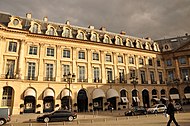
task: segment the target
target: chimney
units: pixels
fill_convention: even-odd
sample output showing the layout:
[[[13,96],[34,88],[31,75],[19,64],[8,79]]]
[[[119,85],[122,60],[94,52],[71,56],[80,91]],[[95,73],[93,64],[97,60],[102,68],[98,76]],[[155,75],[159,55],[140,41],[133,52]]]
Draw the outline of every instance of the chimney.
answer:
[[[91,25],[87,28],[94,29],[94,26],[91,26]]]
[[[105,31],[106,31],[106,28],[105,27],[101,27],[100,30]]]
[[[49,21],[48,20],[47,16],[43,18],[43,21],[45,22]]]
[[[30,13],[26,13],[26,17],[27,19],[31,19],[32,18],[32,14]]]
[[[68,25],[70,25],[70,21],[68,19],[65,24]]]
[[[121,31],[120,34],[122,35],[126,35],[126,32],[125,31]]]

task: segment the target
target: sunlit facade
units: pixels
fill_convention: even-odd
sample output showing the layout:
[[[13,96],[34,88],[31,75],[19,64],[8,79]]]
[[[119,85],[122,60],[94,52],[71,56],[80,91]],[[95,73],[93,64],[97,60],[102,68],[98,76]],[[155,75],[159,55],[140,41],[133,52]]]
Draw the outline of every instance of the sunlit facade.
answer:
[[[59,108],[70,108],[74,111],[82,112],[96,110],[106,111],[110,103],[115,110],[128,108],[132,105],[141,105],[147,107],[158,102],[166,103],[170,96],[169,92],[170,88],[167,84],[167,78],[168,70],[165,66],[165,55],[162,53],[158,44],[149,38],[140,38],[126,35],[123,31],[119,34],[106,31],[106,28],[96,29],[92,26],[86,28],[71,25],[69,21],[64,24],[49,22],[47,16],[42,20],[33,19],[30,13],[26,14],[26,17],[21,17],[15,16],[5,13],[0,13],[0,44],[1,48],[0,55],[0,105],[11,107],[12,114],[29,113],[37,113],[50,112]],[[69,86],[64,76],[70,73],[76,75]],[[181,99],[185,98],[184,93],[181,91]],[[186,56],[187,62],[189,62],[189,57]]]

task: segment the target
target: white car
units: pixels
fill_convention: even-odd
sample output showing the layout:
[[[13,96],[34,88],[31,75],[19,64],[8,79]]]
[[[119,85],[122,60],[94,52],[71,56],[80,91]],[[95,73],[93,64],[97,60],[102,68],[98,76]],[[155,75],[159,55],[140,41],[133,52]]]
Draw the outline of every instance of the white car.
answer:
[[[156,104],[150,108],[147,109],[148,114],[149,113],[153,113],[156,114],[157,113],[166,112],[167,109],[166,105],[162,104]]]

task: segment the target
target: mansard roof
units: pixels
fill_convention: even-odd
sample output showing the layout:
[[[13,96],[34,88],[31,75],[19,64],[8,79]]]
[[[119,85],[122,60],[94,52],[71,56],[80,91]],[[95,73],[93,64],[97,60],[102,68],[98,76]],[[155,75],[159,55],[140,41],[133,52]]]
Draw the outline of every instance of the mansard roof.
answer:
[[[31,16],[31,13],[29,16],[25,17],[15,16],[7,13],[1,12],[0,13],[0,23],[10,28],[17,28],[28,31],[29,32],[35,34],[57,36],[61,37],[65,37],[66,36],[63,36],[65,26],[71,30],[71,35],[66,37],[74,39],[82,39],[77,36],[81,33],[78,32],[82,32],[84,34],[84,38],[81,38],[84,40],[96,42],[104,42],[105,36],[107,36],[109,37],[108,44],[119,45],[115,42],[118,41],[115,39],[120,39],[119,42],[121,39],[120,46],[127,46],[132,48],[136,48],[153,51],[160,51],[158,44],[149,38],[140,38],[132,36],[127,35],[123,32],[119,34],[120,33],[115,33],[107,31],[106,30],[104,27],[100,29],[95,29],[94,26],[92,26],[86,27],[88,28],[78,26],[70,25],[70,22],[68,21],[64,24],[52,22],[48,21],[47,17],[44,18],[44,20],[33,19]],[[18,19],[20,23],[21,27],[14,27],[14,25],[10,26],[9,24],[14,18]],[[36,24],[39,26],[39,27],[35,33],[30,29],[33,29],[33,25]],[[93,39],[92,34],[96,34],[97,35],[97,39],[95,40],[91,40]],[[55,34],[50,34],[50,28],[54,29]]]

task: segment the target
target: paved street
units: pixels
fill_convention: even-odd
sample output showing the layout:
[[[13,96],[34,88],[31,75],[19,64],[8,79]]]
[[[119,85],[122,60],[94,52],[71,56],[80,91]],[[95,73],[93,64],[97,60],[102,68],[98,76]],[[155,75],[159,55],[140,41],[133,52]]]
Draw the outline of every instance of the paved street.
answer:
[[[67,126],[71,126],[69,125],[76,126],[90,126],[88,125],[95,126],[116,126],[114,125],[121,126],[166,126],[166,124],[168,120],[163,114],[153,115],[155,114],[150,114],[146,116],[145,115],[128,117],[124,116],[123,111],[116,111],[112,113],[110,112],[103,112],[95,113],[95,115],[94,115],[91,113],[79,113],[78,116],[77,120],[75,120],[72,122],[52,122],[47,125],[50,126],[54,126],[52,125],[60,126],[64,125]],[[42,123],[37,123],[35,120],[36,117],[40,115],[38,114],[22,114],[24,115],[20,115],[12,116],[12,121],[6,124],[8,126],[12,125],[13,126],[46,126],[46,124]],[[180,125],[183,126],[190,126],[190,112],[181,112],[183,113],[178,113],[176,114],[176,118]],[[174,124],[170,125],[173,126],[174,126]]]

